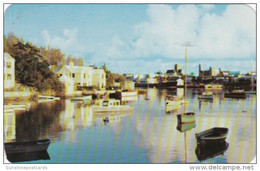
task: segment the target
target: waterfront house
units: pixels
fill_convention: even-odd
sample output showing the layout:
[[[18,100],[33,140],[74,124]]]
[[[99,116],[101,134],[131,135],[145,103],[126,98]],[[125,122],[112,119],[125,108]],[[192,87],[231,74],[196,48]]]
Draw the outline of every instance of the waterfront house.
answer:
[[[10,89],[15,87],[15,60],[14,58],[9,55],[11,54],[5,53],[4,54],[4,89]]]
[[[74,86],[74,90],[76,90],[79,88],[96,87],[100,89],[104,89],[106,85],[106,75],[104,69],[99,69],[95,67],[87,66],[89,67],[83,66],[74,66],[74,63],[72,62],[69,63],[71,64],[63,66],[57,73],[63,80],[63,81],[67,80],[70,82],[74,81],[73,82]],[[66,77],[63,78],[64,74]],[[72,81],[69,80],[71,79]]]

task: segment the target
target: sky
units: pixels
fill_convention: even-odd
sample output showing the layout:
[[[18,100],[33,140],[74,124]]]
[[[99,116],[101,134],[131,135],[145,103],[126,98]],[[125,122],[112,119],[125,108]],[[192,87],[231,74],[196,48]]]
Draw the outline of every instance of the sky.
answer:
[[[154,73],[160,71],[164,73],[169,69],[173,69],[174,64],[179,64],[184,71],[185,53],[185,42],[189,41],[193,46],[187,46],[187,55],[188,59],[187,68],[187,73],[194,73],[198,76],[198,67],[200,63],[204,71],[211,66],[218,70],[240,71],[246,73],[256,69],[256,13],[251,7],[241,4],[14,4],[7,8],[4,15],[4,34],[7,35],[11,32],[17,36],[38,46],[57,48],[67,55],[71,55],[74,57],[82,57],[85,65],[95,65],[100,66],[105,63],[109,70],[116,73],[128,73],[139,74]]]

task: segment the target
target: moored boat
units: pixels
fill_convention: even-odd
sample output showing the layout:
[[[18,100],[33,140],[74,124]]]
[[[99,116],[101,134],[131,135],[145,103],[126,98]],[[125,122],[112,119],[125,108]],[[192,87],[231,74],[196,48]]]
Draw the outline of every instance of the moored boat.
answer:
[[[193,112],[184,112],[186,113],[179,114],[177,115],[178,123],[182,124],[193,123],[195,122],[195,113]]]
[[[176,128],[178,129],[176,130],[179,130],[181,132],[185,132],[190,130],[196,127],[196,123],[194,122],[190,123],[186,123],[182,124],[183,123],[178,122],[178,124]]]
[[[168,112],[175,110],[177,110],[181,105],[182,104],[182,100],[181,100],[177,97],[179,96],[167,95],[165,99],[165,111]]]
[[[112,99],[108,100],[102,100],[98,101],[94,106],[93,104],[93,109],[95,110],[92,110],[96,113],[105,113],[110,112],[108,113],[115,112],[126,112],[131,110],[132,109],[131,106],[127,105],[122,105],[120,104],[120,100]]]
[[[232,92],[228,92],[224,93],[224,97],[227,98],[246,98],[246,92],[243,90],[233,90]]]
[[[50,140],[48,139],[43,140],[30,141],[22,142],[14,142],[4,143],[4,147],[7,154],[18,153],[27,153],[32,152],[43,151],[47,150],[48,147],[50,143]]]
[[[228,132],[228,128],[220,127],[215,127],[195,134],[197,141],[198,144],[207,142],[212,141],[224,141],[226,139]]]

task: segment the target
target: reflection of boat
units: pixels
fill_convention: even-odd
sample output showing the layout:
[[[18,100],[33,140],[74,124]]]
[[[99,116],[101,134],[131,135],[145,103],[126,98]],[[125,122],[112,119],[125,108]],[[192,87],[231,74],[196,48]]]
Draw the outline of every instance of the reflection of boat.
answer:
[[[182,124],[179,122],[178,121],[177,130],[179,130],[181,132],[185,132],[192,129],[196,127],[196,123],[195,122]]]
[[[211,142],[209,141],[223,140],[223,142],[226,138],[228,133],[228,128],[219,127],[215,127],[210,129],[209,130],[203,131],[199,133],[197,133],[195,134],[197,141],[198,145],[200,143]]]
[[[131,107],[128,105],[122,105],[120,104],[120,100],[111,99],[109,100],[104,100],[104,101],[102,100],[98,101],[96,105],[93,106],[94,112],[98,113],[107,112],[125,112],[131,110]]]
[[[92,100],[92,96],[84,96],[82,97],[77,97],[71,98],[71,101],[83,101]]]
[[[195,121],[195,113],[191,112],[187,112],[185,113],[179,114],[177,115],[178,121],[178,123],[184,124],[187,123],[194,123]]]
[[[4,147],[5,147],[6,154],[19,153],[25,153],[32,152],[48,150],[47,149],[50,143],[50,140],[48,139],[46,139],[44,140],[31,141],[25,142],[16,142],[4,143]]]
[[[211,158],[215,157],[222,154],[222,156],[227,149],[228,149],[229,145],[230,144],[225,141],[213,141],[215,142],[211,142],[202,144],[198,144],[195,151],[197,157],[199,161],[202,161]]]
[[[22,104],[7,104],[9,105],[4,105],[4,113],[7,113],[15,111],[22,111],[26,110],[26,105]]]
[[[246,92],[243,90],[234,90],[231,92],[224,93],[224,97],[229,98],[246,98]]]
[[[182,102],[177,96],[167,95],[165,101],[165,111],[168,112],[175,110],[176,110],[181,106]]]
[[[45,150],[43,151],[32,152],[26,153],[28,152],[24,153],[15,153],[7,154],[7,157],[8,161],[13,162],[20,162],[27,161],[44,160],[50,160],[50,157],[47,151]]]
[[[200,94],[198,97],[200,99],[207,99],[212,100],[213,98],[213,93],[211,92],[203,92],[201,96]]]

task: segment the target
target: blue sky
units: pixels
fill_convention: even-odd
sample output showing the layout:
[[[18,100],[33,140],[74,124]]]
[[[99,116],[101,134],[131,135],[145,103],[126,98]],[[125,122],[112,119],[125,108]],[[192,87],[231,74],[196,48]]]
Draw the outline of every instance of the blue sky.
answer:
[[[251,71],[251,63],[255,65],[256,57],[256,14],[252,9],[245,5],[229,5],[205,4],[201,5],[153,4],[17,4],[9,6],[4,15],[4,33],[13,32],[16,36],[39,46],[58,48],[67,55],[71,55],[75,57],[83,57],[85,65],[94,64],[100,66],[105,62],[111,71],[119,73],[134,73],[138,74],[153,73],[159,71],[165,72],[167,69],[171,69],[177,63],[184,69],[184,47],[180,45],[186,41],[190,41],[196,46],[188,48],[188,73],[193,72],[198,74],[198,65],[201,64],[203,69],[207,69],[212,65],[217,71],[219,67],[225,70],[247,72]]]

